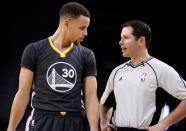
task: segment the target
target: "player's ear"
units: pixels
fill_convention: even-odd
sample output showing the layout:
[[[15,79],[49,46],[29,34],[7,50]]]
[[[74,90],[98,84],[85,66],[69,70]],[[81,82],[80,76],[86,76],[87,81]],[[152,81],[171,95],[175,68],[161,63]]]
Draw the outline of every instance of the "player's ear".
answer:
[[[63,23],[67,28],[69,24],[69,20],[68,19],[64,19]]]

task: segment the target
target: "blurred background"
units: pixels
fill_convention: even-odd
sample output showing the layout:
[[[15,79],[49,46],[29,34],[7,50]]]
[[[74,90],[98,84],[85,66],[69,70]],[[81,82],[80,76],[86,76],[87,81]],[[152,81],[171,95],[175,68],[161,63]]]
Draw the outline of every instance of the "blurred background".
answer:
[[[144,21],[150,25],[153,33],[152,42],[149,49],[149,54],[167,63],[175,68],[184,79],[186,79],[186,66],[184,58],[185,54],[185,38],[185,30],[186,16],[184,15],[185,9],[184,4],[177,1],[169,2],[155,1],[144,1],[142,0],[138,1],[130,0],[132,1],[92,0],[76,0],[87,7],[91,14],[91,22],[88,31],[88,36],[82,44],[92,49],[96,55],[98,72],[98,93],[99,99],[102,94],[109,76],[113,68],[128,60],[122,57],[120,48],[118,44],[120,37],[122,23],[127,20],[138,19]],[[5,1],[0,4],[0,31],[1,35],[0,50],[0,61],[1,59],[0,69],[0,131],[5,131],[7,127],[12,102],[15,94],[18,88],[18,81],[21,56],[24,49],[28,44],[45,38],[53,34],[58,25],[58,13],[61,5],[67,2],[67,0],[18,0],[14,1]],[[169,128],[169,131],[186,131],[186,121],[185,119]],[[172,110],[179,102],[177,99],[170,97],[167,103],[170,110]],[[26,113],[25,116],[19,126],[20,131],[23,129],[28,113]],[[28,111],[29,113],[29,106]]]

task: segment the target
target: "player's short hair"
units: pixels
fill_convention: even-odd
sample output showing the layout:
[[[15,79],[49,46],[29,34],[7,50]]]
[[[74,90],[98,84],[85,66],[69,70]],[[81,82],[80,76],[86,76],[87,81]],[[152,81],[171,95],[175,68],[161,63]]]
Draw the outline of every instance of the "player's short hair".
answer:
[[[66,18],[75,19],[79,17],[81,15],[85,16],[90,18],[90,14],[87,8],[81,4],[76,2],[69,2],[65,4],[61,7],[59,14],[60,18],[61,19]]]

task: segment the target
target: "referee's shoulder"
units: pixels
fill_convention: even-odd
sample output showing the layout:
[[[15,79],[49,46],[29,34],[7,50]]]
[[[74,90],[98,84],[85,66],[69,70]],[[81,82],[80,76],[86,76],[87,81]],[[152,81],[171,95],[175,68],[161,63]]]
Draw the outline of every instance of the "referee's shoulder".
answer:
[[[174,68],[165,62],[160,60],[156,58],[151,59],[148,63],[156,70],[160,70],[163,71],[170,70],[174,69]]]
[[[126,67],[124,66],[128,66],[126,65],[130,62],[128,61],[126,62],[125,62],[121,64],[116,66],[113,70],[113,72],[115,72],[120,69]]]

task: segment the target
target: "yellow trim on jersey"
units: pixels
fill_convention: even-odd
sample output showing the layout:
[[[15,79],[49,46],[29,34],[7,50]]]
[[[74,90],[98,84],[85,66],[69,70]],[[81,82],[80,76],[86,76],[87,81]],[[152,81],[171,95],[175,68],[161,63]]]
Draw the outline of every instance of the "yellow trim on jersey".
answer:
[[[70,47],[66,49],[63,53],[64,57],[66,57],[67,53],[70,52],[70,49],[71,51],[74,46],[74,43],[71,43]]]
[[[74,43],[71,43],[70,47],[68,48],[63,52],[62,52],[55,47],[50,37],[48,37],[49,43],[52,49],[60,55],[60,57],[66,57],[68,52],[71,50],[72,50],[73,46],[74,48]]]

